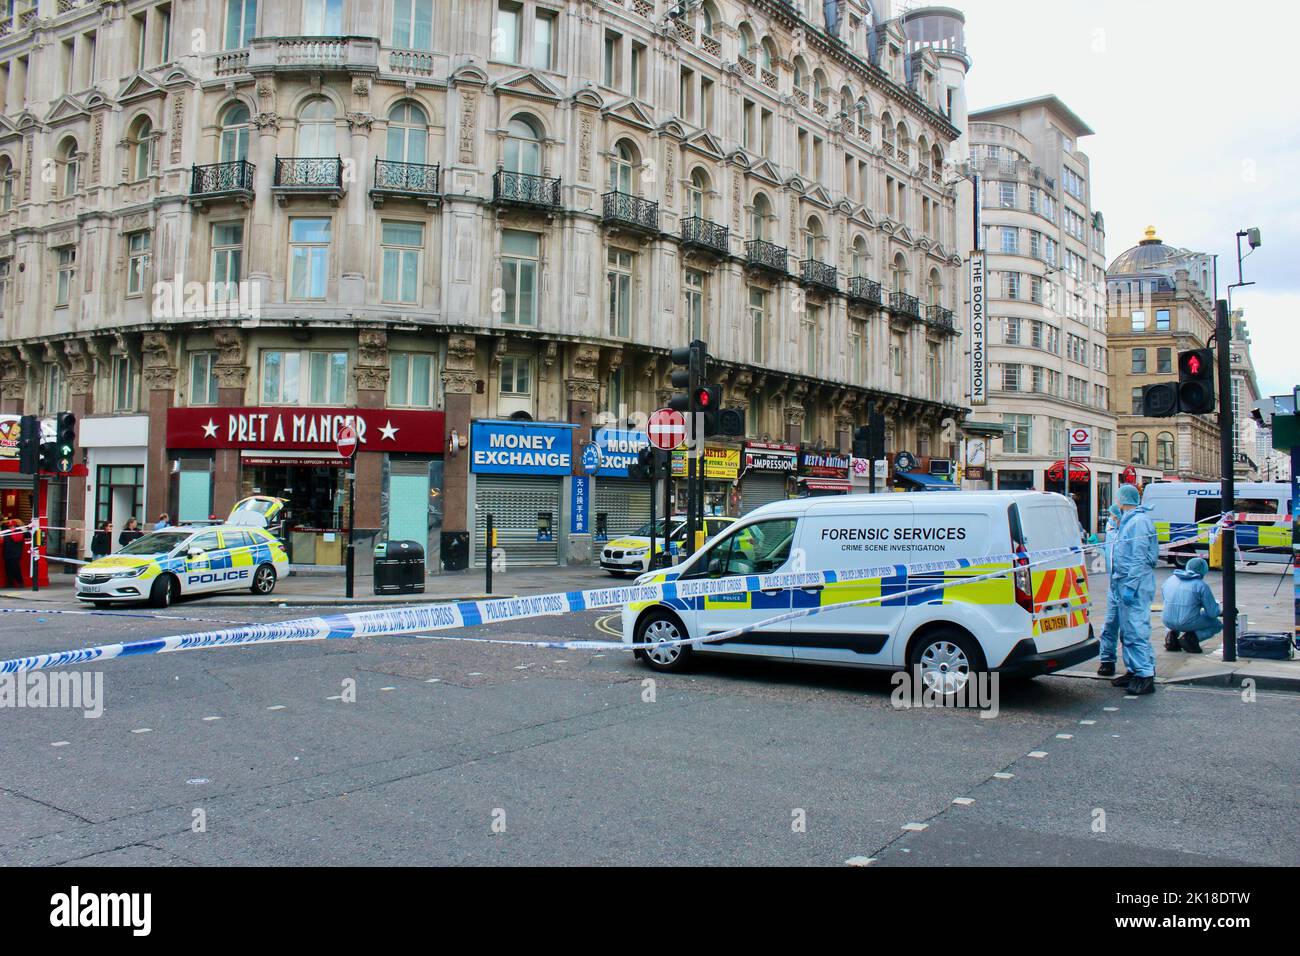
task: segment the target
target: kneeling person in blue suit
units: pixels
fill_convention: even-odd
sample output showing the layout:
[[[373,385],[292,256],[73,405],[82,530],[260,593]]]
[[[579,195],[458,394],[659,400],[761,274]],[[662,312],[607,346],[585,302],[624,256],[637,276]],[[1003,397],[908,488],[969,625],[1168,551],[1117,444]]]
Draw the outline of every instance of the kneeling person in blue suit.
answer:
[[[1166,638],[1166,650],[1181,650],[1193,653],[1202,653],[1200,642],[1210,639],[1222,631],[1221,608],[1204,579],[1209,567],[1205,559],[1197,557],[1188,562],[1186,569],[1176,571],[1165,583],[1162,591],[1163,603],[1162,622],[1169,632]]]

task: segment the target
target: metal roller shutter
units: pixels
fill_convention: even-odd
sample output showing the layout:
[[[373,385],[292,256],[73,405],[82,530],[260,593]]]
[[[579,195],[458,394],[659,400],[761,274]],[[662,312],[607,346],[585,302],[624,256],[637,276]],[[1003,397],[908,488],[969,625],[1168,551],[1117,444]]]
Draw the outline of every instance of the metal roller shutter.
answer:
[[[499,546],[505,550],[505,562],[518,566],[558,565],[558,541],[562,532],[560,507],[562,480],[554,477],[478,475],[476,479],[476,513],[475,566],[482,567],[487,559],[484,544],[488,515],[492,513]],[[539,512],[551,512],[553,541],[537,541],[537,516]]]
[[[746,514],[763,505],[776,501],[786,501],[786,476],[782,474],[756,474],[746,476],[741,482],[741,499],[742,511]]]
[[[597,515],[602,512],[607,515],[606,530],[610,538],[633,533],[650,521],[652,483],[625,479],[596,479],[593,503],[591,525],[593,529],[599,526]]]

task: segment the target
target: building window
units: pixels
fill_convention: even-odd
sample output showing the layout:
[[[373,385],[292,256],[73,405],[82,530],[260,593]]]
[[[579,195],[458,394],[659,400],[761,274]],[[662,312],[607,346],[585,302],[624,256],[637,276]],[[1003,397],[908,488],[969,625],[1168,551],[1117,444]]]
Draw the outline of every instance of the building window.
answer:
[[[246,48],[256,32],[256,24],[257,0],[226,0],[225,50],[234,50]]]
[[[1049,455],[1054,456],[1061,456],[1065,455],[1066,435],[1066,423],[1060,419],[1049,416],[1048,420],[1049,430]]]
[[[688,320],[688,333],[690,340],[703,339],[704,283],[704,273],[698,270],[686,269],[684,279],[685,310]]]
[[[1001,232],[1001,252],[1008,254],[1015,254],[1019,252],[1019,229],[1012,227],[1002,227]]]
[[[242,259],[243,224],[238,222],[212,224],[212,256],[211,279],[213,286],[214,298],[215,302],[238,301],[238,285],[241,279]]]
[[[128,255],[127,296],[140,296],[144,289],[146,274],[149,262],[150,244],[150,233],[146,231],[130,233],[127,237]]]
[[[1144,433],[1138,432],[1133,434],[1131,441],[1131,449],[1132,463],[1135,465],[1148,465],[1148,436]]]
[[[311,404],[323,404],[340,405],[344,403],[346,395],[348,356],[346,352],[318,352],[314,351],[309,353],[309,396]]]
[[[300,110],[298,127],[296,137],[296,148],[298,157],[333,157],[337,155],[335,135],[335,117],[336,113],[333,103],[327,99],[320,97],[308,101]]]
[[[493,59],[517,65],[521,59],[521,48],[523,9],[520,4],[509,2],[499,2],[497,6],[497,22],[493,37]]]
[[[398,49],[425,50],[433,50],[432,39],[433,0],[394,0],[393,46]]]
[[[1157,349],[1157,365],[1156,369],[1157,373],[1166,374],[1172,372],[1172,348],[1168,347],[1162,347]]]
[[[1131,332],[1144,332],[1146,329],[1146,313],[1142,310],[1136,310],[1131,313]]]
[[[395,162],[425,164],[427,156],[428,127],[426,114],[418,105],[408,102],[402,102],[390,109],[386,145],[386,159]]]
[[[196,352],[191,354],[189,382],[189,405],[213,405],[218,403],[218,386],[215,372],[217,352]]]
[[[404,304],[415,304],[419,303],[421,253],[424,245],[423,225],[419,223],[384,221],[382,225],[382,299],[386,302]]]
[[[1147,371],[1146,348],[1135,348],[1131,350],[1131,372],[1134,374],[1145,374]]]
[[[136,372],[134,363],[128,355],[118,355],[113,357],[113,374],[112,381],[114,400],[114,411],[133,411],[136,406]]]
[[[342,36],[342,18],[343,0],[303,0],[303,34],[309,36]]]
[[[805,363],[811,374],[816,374],[821,370],[818,334],[821,318],[821,309],[815,306],[810,306],[807,311],[807,319],[801,323],[805,349]]]
[[[501,358],[500,375],[500,391],[501,395],[518,396],[531,396],[532,362],[530,358],[507,355]]]
[[[753,362],[760,364],[763,360],[764,351],[763,347],[768,294],[765,290],[755,287],[750,287],[749,294],[751,353]]]
[[[415,352],[393,352],[389,355],[390,373],[388,402],[391,406],[429,408],[434,407],[436,362],[433,353]]]
[[[1157,331],[1168,331],[1170,328],[1170,310],[1166,309],[1157,309],[1155,313],[1155,326]]]
[[[536,69],[549,70],[554,67],[554,48],[556,28],[558,17],[554,12],[537,10],[534,18],[531,65]]]
[[[1156,467],[1166,471],[1173,471],[1175,467],[1175,440],[1173,434],[1168,432],[1162,432],[1157,434],[1156,445]]]
[[[250,123],[249,109],[243,103],[236,103],[227,108],[222,115],[219,154],[219,162],[225,163],[247,160]]]
[[[63,167],[62,173],[61,192],[62,197],[68,197],[76,194],[79,189],[80,160],[77,152],[78,148],[75,140],[69,138],[63,142],[59,152],[58,161]]]
[[[331,235],[331,223],[329,219],[292,219],[290,225],[290,300],[321,300],[326,299]]]
[[[1022,383],[1021,376],[1021,367],[1016,364],[1007,364],[1002,366],[1003,376],[1003,390],[1008,391],[1017,391],[1021,390]]]
[[[535,326],[537,321],[540,238],[538,234],[505,229],[502,234],[502,255],[501,262],[504,299],[503,324]]]
[[[631,253],[616,249],[610,249],[608,253],[608,265],[607,278],[609,289],[608,332],[609,336],[625,338],[631,335],[632,281],[633,257]]]
[[[62,367],[57,363],[46,363],[44,378],[44,411],[54,413],[62,410],[64,399],[63,395],[64,375]]]
[[[1001,182],[999,185],[999,203],[1002,208],[1015,208],[1016,202],[1017,184],[1013,182]]]
[[[4,314],[11,272],[12,260],[10,257],[0,258],[0,315]]]
[[[1004,298],[1011,299],[1019,299],[1021,296],[1021,277],[1019,273],[1011,272],[1003,272],[1003,288]]]
[[[66,246],[55,249],[57,266],[55,303],[56,307],[63,307],[69,305],[71,287],[76,263],[76,246]]]
[[[622,36],[615,32],[606,31],[604,38],[604,46],[602,80],[604,86],[615,89],[621,86],[622,53]]]
[[[1131,393],[1131,414],[1136,415],[1142,415],[1144,410],[1143,394],[1144,390],[1142,386],[1132,388]]]
[[[322,404],[342,405],[346,398],[348,352],[307,352],[271,350],[262,352],[262,401],[266,404],[278,404],[295,405],[304,403],[304,386],[307,404]],[[305,364],[306,381],[302,378]]]
[[[151,172],[154,139],[151,121],[146,117],[141,117],[133,125],[129,133],[127,142],[130,158],[131,179],[136,182],[147,178]]]
[[[1003,452],[1010,454],[1030,454],[1032,442],[1032,429],[1033,415],[1013,414],[1003,414],[1003,423],[1005,427],[1003,438]]]

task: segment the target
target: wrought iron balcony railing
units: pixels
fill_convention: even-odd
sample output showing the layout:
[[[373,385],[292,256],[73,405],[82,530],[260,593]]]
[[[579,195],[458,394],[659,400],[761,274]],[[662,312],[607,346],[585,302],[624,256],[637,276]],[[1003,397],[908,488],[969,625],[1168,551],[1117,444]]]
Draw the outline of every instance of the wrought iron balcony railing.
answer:
[[[801,260],[800,267],[801,273],[800,278],[805,285],[838,292],[838,273],[836,268],[824,262],[813,259]]]
[[[255,165],[244,160],[193,166],[190,196],[195,197],[212,197],[226,195],[252,195],[254,188]]]
[[[276,156],[273,188],[286,192],[342,192],[342,157],[280,157]]]
[[[788,254],[787,249],[763,240],[752,240],[746,243],[746,259],[749,266],[774,272],[784,275],[788,273]]]
[[[909,294],[901,292],[890,292],[889,307],[894,313],[916,318],[920,318],[920,304],[918,298]]]
[[[882,305],[881,286],[879,282],[862,276],[849,278],[848,289],[848,296],[851,301],[858,303],[862,303],[878,307]]]
[[[440,165],[400,162],[376,159],[371,194],[409,197],[423,199],[435,198],[439,195],[440,179]]]
[[[603,220],[606,224],[622,226],[645,232],[659,232],[659,203],[618,191],[611,191],[603,194]]]
[[[928,324],[936,328],[943,330],[955,331],[953,316],[952,310],[936,305],[927,305],[925,311],[925,319]]]
[[[493,179],[493,201],[498,204],[524,206],[548,209],[559,209],[561,205],[560,179],[530,174],[498,170]]]
[[[714,252],[721,255],[726,255],[730,252],[728,227],[700,217],[690,217],[681,222],[681,244],[685,247],[692,247]]]

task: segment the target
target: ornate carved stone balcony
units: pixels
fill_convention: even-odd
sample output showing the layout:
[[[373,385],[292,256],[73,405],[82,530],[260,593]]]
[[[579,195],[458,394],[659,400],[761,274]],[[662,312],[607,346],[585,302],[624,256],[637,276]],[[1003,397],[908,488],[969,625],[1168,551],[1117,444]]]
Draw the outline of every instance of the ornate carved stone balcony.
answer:
[[[376,206],[381,205],[386,198],[414,199],[430,203],[440,202],[440,164],[419,164],[376,159],[373,184],[370,193],[372,200]]]
[[[189,201],[196,206],[227,199],[247,203],[253,198],[255,165],[244,160],[230,162],[192,166],[191,187]]]
[[[296,72],[340,71],[378,73],[379,40],[375,37],[325,36],[271,37],[255,37],[250,44],[248,70],[253,73],[276,71]]]
[[[784,276],[788,274],[788,249],[763,240],[752,240],[746,243],[746,262],[749,267]]]
[[[659,233],[659,203],[619,191],[611,191],[603,194],[603,222],[608,225],[650,235]]]
[[[849,278],[848,287],[848,297],[851,303],[862,304],[878,308],[883,305],[881,286],[879,282],[862,276]]]
[[[710,220],[697,217],[690,217],[681,222],[681,244],[683,248],[699,250],[719,256],[725,256],[730,252],[728,227],[719,224]]]
[[[810,288],[839,293],[837,268],[815,259],[805,259],[800,262],[800,282]]]
[[[561,186],[560,179],[530,174],[499,170],[493,177],[493,202],[498,205],[551,210],[559,210],[561,206]]]
[[[282,205],[290,195],[326,195],[336,202],[341,198],[344,192],[342,176],[342,161],[340,157],[277,157],[273,185],[273,191]]]

